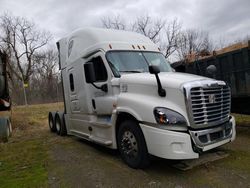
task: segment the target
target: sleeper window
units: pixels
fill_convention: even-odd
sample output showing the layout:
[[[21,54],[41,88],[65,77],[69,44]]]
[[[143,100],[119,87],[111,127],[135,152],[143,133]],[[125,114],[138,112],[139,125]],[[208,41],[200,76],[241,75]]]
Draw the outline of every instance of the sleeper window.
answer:
[[[69,76],[70,85],[70,89],[72,93],[74,90],[74,80],[72,72]]]

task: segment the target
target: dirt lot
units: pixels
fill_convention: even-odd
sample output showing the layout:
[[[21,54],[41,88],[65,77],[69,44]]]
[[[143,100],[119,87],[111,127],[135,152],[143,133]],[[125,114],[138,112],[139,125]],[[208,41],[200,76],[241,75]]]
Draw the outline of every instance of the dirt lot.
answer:
[[[219,149],[229,154],[229,157],[199,166],[187,171],[181,171],[171,166],[175,161],[160,159],[154,159],[150,167],[144,170],[135,170],[128,167],[122,162],[117,151],[110,150],[74,137],[60,137],[55,134],[50,133],[47,124],[47,112],[50,110],[62,109],[62,104],[49,104],[45,105],[37,105],[26,107],[16,107],[13,109],[12,122],[14,129],[13,136],[7,144],[0,144],[0,187],[180,187],[250,187],[250,116],[236,116],[240,126],[237,126],[237,138],[235,142],[225,145]]]

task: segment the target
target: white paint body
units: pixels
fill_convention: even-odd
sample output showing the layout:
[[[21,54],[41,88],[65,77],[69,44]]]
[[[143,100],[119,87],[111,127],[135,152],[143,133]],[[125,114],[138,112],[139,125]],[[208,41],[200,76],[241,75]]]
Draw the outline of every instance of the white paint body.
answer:
[[[155,76],[149,73],[144,73],[124,74],[119,78],[115,78],[105,57],[106,52],[114,50],[145,51],[159,52],[158,47],[147,38],[139,34],[130,32],[90,28],[75,31],[58,42],[60,63],[64,92],[65,104],[65,121],[68,133],[103,145],[107,147],[117,149],[116,136],[116,122],[117,118],[120,113],[128,113],[138,121],[144,135],[147,147],[149,153],[156,156],[169,159],[185,159],[198,158],[199,154],[194,151],[192,145],[192,138],[188,131],[178,131],[171,127],[163,129],[157,127],[153,111],[155,107],[165,107],[175,111],[182,115],[187,121],[187,130],[192,126],[189,119],[188,111],[183,88],[184,84],[192,84],[192,82],[201,83],[209,81],[214,83],[218,82],[207,78],[189,74],[171,72],[161,73],[159,75],[163,87],[166,91],[166,97],[159,97],[157,90],[157,85]],[[99,86],[103,84],[108,84],[108,92],[104,92],[86,83],[84,72],[84,64],[97,55],[101,57],[107,70],[108,76],[107,81],[95,83]],[[233,132],[230,138],[222,140],[201,148],[203,151],[214,148],[231,141],[235,140],[235,122],[233,116],[230,120]],[[74,92],[70,90],[69,74],[73,74],[74,78]],[[95,102],[95,109],[92,103],[93,99]],[[74,45],[69,45],[72,40]]]

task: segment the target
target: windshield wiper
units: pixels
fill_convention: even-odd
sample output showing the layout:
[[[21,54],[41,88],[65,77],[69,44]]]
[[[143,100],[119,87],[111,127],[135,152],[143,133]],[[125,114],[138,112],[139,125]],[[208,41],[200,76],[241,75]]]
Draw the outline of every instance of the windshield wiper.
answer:
[[[142,71],[130,70],[128,71],[120,71],[118,72],[123,72],[128,73],[126,72],[135,73],[142,73]]]

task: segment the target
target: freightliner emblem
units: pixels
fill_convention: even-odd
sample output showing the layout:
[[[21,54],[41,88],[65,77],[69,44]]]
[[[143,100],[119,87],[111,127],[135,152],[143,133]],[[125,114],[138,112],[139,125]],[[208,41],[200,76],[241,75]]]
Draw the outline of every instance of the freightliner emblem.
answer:
[[[210,103],[212,103],[210,104],[215,103],[215,94],[210,94],[208,97],[209,104]]]

